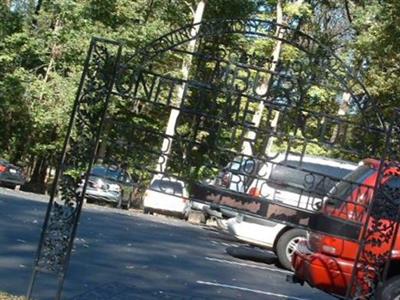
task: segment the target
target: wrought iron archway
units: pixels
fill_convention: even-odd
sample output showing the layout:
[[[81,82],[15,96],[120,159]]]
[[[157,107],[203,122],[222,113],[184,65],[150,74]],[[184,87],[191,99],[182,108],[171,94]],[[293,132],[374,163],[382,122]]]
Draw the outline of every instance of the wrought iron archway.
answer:
[[[359,78],[328,48],[308,35],[285,26],[262,20],[213,20],[186,26],[161,37],[135,53],[124,51],[122,43],[94,38],[91,43],[70,120],[69,126],[44,222],[28,294],[31,297],[37,274],[41,272],[51,272],[59,278],[56,299],[60,298],[81,211],[90,169],[98,158],[115,161],[125,160],[145,177],[156,172],[181,178],[188,183],[196,200],[217,203],[298,227],[324,232],[328,229],[322,225],[330,224],[330,233],[359,243],[359,251],[347,297],[369,297],[378,282],[384,280],[389,268],[391,251],[374,255],[370,248],[388,245],[392,250],[398,229],[398,211],[390,218],[391,226],[384,237],[376,235],[383,229],[378,223],[371,227],[369,220],[379,220],[396,207],[394,198],[378,192],[380,178],[385,173],[383,163],[372,192],[379,200],[379,211],[375,205],[363,205],[368,212],[367,221],[347,222],[339,221],[328,214],[314,211],[299,202],[295,205],[280,203],[266,197],[256,198],[243,191],[235,193],[204,182],[236,157],[274,164],[274,156],[264,150],[273,142],[275,146],[274,153],[297,155],[301,163],[295,168],[303,172],[302,157],[318,150],[326,155],[355,160],[372,156],[382,161],[398,161],[398,152],[394,145],[398,140],[397,116],[385,117],[384,112],[369,94]],[[282,43],[282,53],[289,52],[295,53],[294,58],[271,61],[260,49],[269,50],[277,42]],[[309,186],[323,185],[332,178],[311,172]],[[337,97],[345,94],[349,95],[346,114],[338,115]],[[85,173],[83,193],[75,193],[81,172]],[[174,110],[176,121],[172,131],[168,133],[167,122]],[[177,58],[190,67],[186,75],[181,72]],[[251,154],[243,154],[242,145],[247,142],[251,145]],[[186,44],[195,39],[197,43],[196,49],[187,49]],[[252,121],[263,105],[259,125]],[[263,174],[251,174],[253,180],[263,180]],[[168,160],[166,168],[156,168]],[[258,40],[264,41],[264,46],[257,47]],[[275,33],[280,31],[285,33],[279,37]],[[359,274],[367,274],[362,281]],[[196,35],[193,30],[200,27]]]

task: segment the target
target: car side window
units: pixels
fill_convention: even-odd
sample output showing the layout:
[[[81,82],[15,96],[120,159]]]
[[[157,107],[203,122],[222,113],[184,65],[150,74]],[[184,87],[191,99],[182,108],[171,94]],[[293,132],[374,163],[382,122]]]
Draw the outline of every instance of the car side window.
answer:
[[[297,162],[292,162],[288,161],[285,165],[277,165],[273,167],[270,177],[271,182],[267,183],[277,189],[279,189],[293,192],[298,193],[304,188],[303,183],[304,185],[304,180],[306,173],[295,168],[299,166]]]

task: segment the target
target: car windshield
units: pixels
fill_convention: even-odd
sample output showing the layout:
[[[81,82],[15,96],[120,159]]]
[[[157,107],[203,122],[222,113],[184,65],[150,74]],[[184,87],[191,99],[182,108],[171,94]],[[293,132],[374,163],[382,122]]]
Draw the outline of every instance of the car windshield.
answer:
[[[181,183],[175,181],[171,181],[167,179],[163,180],[156,180],[151,184],[150,189],[157,191],[164,192],[162,193],[172,194],[178,196],[182,196],[183,194],[183,188]]]
[[[368,165],[362,165],[355,170],[351,173],[344,177],[344,179],[337,184],[328,194],[327,201],[326,199],[326,204],[338,208],[354,191],[364,183],[366,179],[372,175],[376,171]]]
[[[116,168],[110,168],[99,166],[95,167],[91,170],[91,175],[92,175],[108,179],[116,181],[122,181],[123,179],[123,173],[120,169]]]

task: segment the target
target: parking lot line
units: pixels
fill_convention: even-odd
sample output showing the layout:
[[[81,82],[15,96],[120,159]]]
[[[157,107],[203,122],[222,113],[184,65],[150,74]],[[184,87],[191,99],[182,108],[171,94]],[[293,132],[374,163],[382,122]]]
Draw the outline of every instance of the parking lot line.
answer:
[[[242,266],[247,267],[260,269],[264,270],[268,270],[274,272],[278,272],[286,274],[292,274],[292,272],[275,268],[266,267],[258,265],[244,263],[233,261],[215,258],[209,257],[205,257],[206,260],[213,261],[217,262],[230,264]]]
[[[277,297],[280,298],[290,299],[297,300],[306,300],[308,299],[296,297],[280,294],[265,291],[243,287],[226,284],[217,283],[213,282],[202,281],[198,280],[196,283],[204,285],[226,288],[234,289],[244,291],[260,294]]]

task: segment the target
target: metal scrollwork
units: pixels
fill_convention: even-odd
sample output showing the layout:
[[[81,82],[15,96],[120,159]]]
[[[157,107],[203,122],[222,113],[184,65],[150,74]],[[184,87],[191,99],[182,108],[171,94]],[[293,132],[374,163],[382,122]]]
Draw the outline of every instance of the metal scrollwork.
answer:
[[[332,50],[308,35],[289,27],[264,20],[207,20],[198,24],[190,24],[163,36],[133,53],[121,54],[122,49],[119,43],[94,38],[90,47],[74,107],[54,187],[47,212],[28,296],[30,297],[37,271],[51,271],[61,278],[57,296],[59,299],[80,214],[89,172],[96,155],[102,128],[107,127],[107,140],[103,145],[108,161],[118,161],[122,157],[145,177],[152,178],[154,173],[162,173],[164,178],[175,176],[195,189],[214,178],[214,184],[205,184],[212,192],[202,190],[193,197],[247,211],[268,218],[304,228],[320,208],[325,194],[340,179],[308,169],[303,160],[306,154],[323,153],[330,157],[340,157],[358,161],[368,156],[379,157],[385,152],[385,161],[398,161],[398,150],[387,152],[392,146],[382,144],[386,137],[393,146],[398,139],[400,129],[395,124],[389,136],[385,115],[356,75],[351,72]],[[370,249],[390,245],[397,230],[396,191],[382,184],[376,191],[375,199],[368,208],[368,221],[366,227],[360,222],[345,228],[357,228],[350,238],[343,233],[343,237],[359,244],[359,252],[349,296],[360,295],[367,297],[384,275],[391,252],[386,246],[385,251],[375,252]],[[305,174],[304,181],[285,187],[299,196],[295,204],[282,204],[283,200],[272,195],[269,186],[285,185],[280,178],[273,180],[271,174],[279,167],[290,176]],[[291,59],[282,58],[276,61],[264,55],[265,49],[248,47],[256,38],[267,40],[297,54]],[[237,191],[228,197],[216,193],[224,186]],[[108,126],[103,126],[111,95],[114,104],[107,117]],[[84,180],[81,192],[76,192],[82,175]],[[399,168],[388,164],[382,172]],[[252,154],[244,153],[243,145],[247,145]],[[363,237],[359,240],[353,237],[361,232]],[[237,37],[228,42],[225,35]],[[172,126],[168,121],[171,117],[176,121]],[[366,143],[373,138],[377,143]],[[295,163],[290,159],[297,156]],[[283,155],[286,159],[277,161]]]
[[[400,166],[399,157],[397,153],[398,146],[391,144],[396,140],[399,133],[398,129],[398,125],[395,120],[390,128],[387,136],[386,155],[381,156],[388,159],[381,161],[381,166],[377,178],[376,186],[374,192],[374,196],[369,204],[362,233],[360,240],[357,258],[353,271],[351,284],[348,288],[347,294],[348,298],[367,299],[375,295],[378,285],[385,280],[390,268],[392,253],[398,234],[400,218]]]
[[[118,43],[97,39],[93,39],[90,48],[75,102],[65,142],[61,160],[58,168],[45,219],[40,240],[31,281],[28,291],[28,296],[30,300],[36,277],[38,272],[52,272],[60,279],[55,299],[60,299],[65,273],[67,269],[81,209],[89,171],[95,155],[101,129],[109,101],[109,96],[113,85],[117,63],[120,56],[121,48]],[[77,189],[82,171],[86,172],[82,192],[77,194]]]

